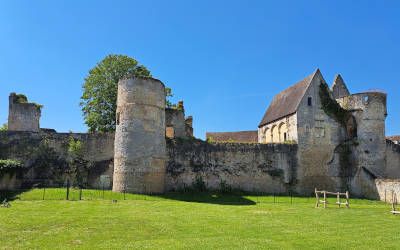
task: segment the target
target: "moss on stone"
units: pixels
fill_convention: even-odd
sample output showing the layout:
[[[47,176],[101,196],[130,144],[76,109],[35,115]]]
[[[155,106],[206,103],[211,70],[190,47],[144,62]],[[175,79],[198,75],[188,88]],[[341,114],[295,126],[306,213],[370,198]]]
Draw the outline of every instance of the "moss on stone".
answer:
[[[40,111],[43,107],[43,105],[35,103],[31,103]]]
[[[28,101],[27,97],[25,96],[27,95],[21,94],[17,94],[16,97],[16,99],[15,99],[17,103],[27,103]]]

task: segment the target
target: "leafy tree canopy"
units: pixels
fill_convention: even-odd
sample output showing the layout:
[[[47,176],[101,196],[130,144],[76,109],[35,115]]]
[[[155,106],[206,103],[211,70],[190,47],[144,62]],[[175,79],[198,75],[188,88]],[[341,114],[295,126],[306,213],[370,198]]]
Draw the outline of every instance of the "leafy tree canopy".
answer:
[[[8,129],[8,124],[7,123],[3,124],[0,128],[0,131],[7,131]]]
[[[83,86],[83,92],[80,105],[81,105],[85,122],[88,127],[90,132],[100,132],[115,131],[115,119],[117,96],[118,80],[128,75],[144,77],[151,77],[151,73],[145,66],[141,65],[133,58],[123,55],[108,55],[93,68],[90,70],[88,75],[85,79]],[[166,88],[166,97],[172,96],[170,88]],[[167,100],[167,105],[172,105],[168,102]]]

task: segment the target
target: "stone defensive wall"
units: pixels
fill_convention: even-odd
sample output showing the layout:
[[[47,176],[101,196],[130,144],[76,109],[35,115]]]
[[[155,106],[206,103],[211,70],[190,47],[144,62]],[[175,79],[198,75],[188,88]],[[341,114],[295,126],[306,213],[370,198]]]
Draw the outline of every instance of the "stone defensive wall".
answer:
[[[96,188],[111,188],[111,184],[110,175],[112,178],[114,150],[114,133],[91,134],[79,133],[58,133],[49,131],[35,132],[5,131],[7,132],[0,132],[0,159],[12,159],[21,162],[22,166],[13,170],[0,175],[0,189],[12,188],[29,187],[37,185],[44,185],[55,186],[64,184],[69,179],[73,185],[77,177],[76,174],[81,174],[84,179],[85,186]],[[69,147],[71,140],[78,142],[82,145],[81,154],[83,157],[77,170],[72,169],[68,166],[71,162],[71,154],[69,151]],[[102,175],[106,180],[101,180]]]
[[[400,144],[396,144],[392,141],[388,140],[386,140],[386,167],[385,172],[386,176],[390,176],[390,178],[396,178],[400,179]]]
[[[197,188],[202,187],[213,190],[240,190],[252,192],[283,193],[289,192],[296,181],[295,180],[297,165],[297,145],[281,144],[259,144],[237,143],[209,143],[197,140],[174,139],[176,140],[167,140],[168,161],[167,165],[166,190],[176,190],[188,188]]]
[[[298,144],[261,144],[239,143],[211,143],[191,138],[166,139],[166,154],[165,191],[205,188],[219,190],[242,190],[252,192],[280,193],[295,192],[303,192],[299,186],[299,179]],[[41,132],[0,132],[0,159],[15,159],[23,162],[23,167],[15,171],[0,175],[0,189],[9,189],[41,185],[54,186],[65,185],[68,178],[72,185],[76,185],[76,177],[80,174],[85,187],[112,189],[114,158],[114,133],[89,134],[81,133],[59,133],[43,130]],[[398,172],[400,161],[400,146],[388,140],[386,144],[386,170],[377,176],[369,175],[362,179],[366,190],[365,197],[384,199],[385,189],[387,194],[392,188],[400,195],[396,190],[400,187]],[[68,150],[71,138],[82,143],[82,153],[84,160],[76,171],[69,168],[70,158]]]
[[[179,190],[189,188],[197,188],[203,183],[206,189],[230,189],[254,192],[283,193],[290,191],[295,182],[297,163],[297,145],[281,144],[216,143],[209,143],[191,138],[166,139],[167,162],[165,177],[165,191]],[[65,185],[68,178],[72,186],[77,184],[76,180],[79,174],[85,187],[112,189],[114,150],[114,133],[89,134],[81,133],[59,133],[48,131],[43,131],[39,133],[27,132],[0,132],[0,159],[16,159],[23,163],[23,167],[7,174],[0,176],[0,189],[28,187],[44,185],[49,186]],[[72,138],[82,143],[82,154],[84,158],[77,170],[71,169],[68,165],[70,161],[69,145]],[[146,190],[153,189],[147,184]]]

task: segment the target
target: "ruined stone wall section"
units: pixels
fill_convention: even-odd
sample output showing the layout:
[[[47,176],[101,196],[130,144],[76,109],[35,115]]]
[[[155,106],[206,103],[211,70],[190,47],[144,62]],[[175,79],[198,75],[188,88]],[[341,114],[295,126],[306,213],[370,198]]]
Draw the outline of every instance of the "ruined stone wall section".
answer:
[[[218,190],[226,188],[254,192],[279,193],[287,193],[291,191],[296,182],[295,178],[297,166],[296,154],[297,150],[297,145],[280,144],[251,144],[229,143],[220,143],[212,144],[196,140],[168,140],[167,146],[169,158],[167,167],[166,186],[166,190],[177,190],[187,188],[193,188],[199,180],[203,181],[207,189]]]
[[[178,137],[186,137],[185,118],[184,110],[175,109],[171,108],[167,108],[165,111],[165,118],[166,122],[167,132],[167,137],[171,138]],[[168,133],[170,131],[172,131],[172,133]],[[169,128],[170,130],[167,129]]]
[[[39,132],[40,128],[39,124],[41,113],[41,109],[36,104],[32,103],[21,103],[17,101],[17,96],[15,93],[11,93],[9,97],[9,107],[8,126],[8,130],[13,131],[20,131]]]
[[[117,123],[115,135],[114,162],[113,191],[121,192],[146,193],[160,193],[164,192],[165,167],[166,160],[165,123],[165,88],[163,83],[158,80],[150,78],[130,78],[128,79],[121,79],[118,84],[117,113]]]
[[[193,126],[193,117],[191,116],[189,116],[185,118],[185,132],[187,137],[194,137]]]
[[[386,94],[377,92],[365,92],[367,93],[362,93],[350,95],[350,96],[338,99],[338,100],[342,107],[352,112],[357,124],[357,138],[359,145],[356,153],[358,160],[359,167],[364,167],[380,176],[385,176],[385,170],[386,143],[385,132],[385,121],[387,112],[386,105]]]
[[[12,181],[10,188],[19,188],[25,184],[39,184],[45,181],[45,185],[60,185],[59,181],[63,182],[69,177],[67,173],[63,172],[63,166],[66,162],[69,154],[68,149],[71,138],[80,141],[82,146],[82,154],[89,167],[87,183],[89,188],[111,188],[110,184],[105,186],[101,182],[101,177],[112,180],[113,171],[114,143],[114,133],[71,133],[39,132],[4,131],[0,133],[0,159],[12,159],[20,161],[24,164],[26,171],[22,174],[18,176],[16,181]],[[45,158],[47,168],[43,169],[41,159]],[[7,181],[3,178],[1,181]]]

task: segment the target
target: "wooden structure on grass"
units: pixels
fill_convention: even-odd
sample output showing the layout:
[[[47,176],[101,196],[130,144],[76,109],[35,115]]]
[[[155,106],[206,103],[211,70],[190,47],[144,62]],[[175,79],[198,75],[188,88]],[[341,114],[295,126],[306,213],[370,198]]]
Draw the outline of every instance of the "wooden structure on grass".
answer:
[[[323,204],[323,207],[326,208],[327,203],[328,205],[327,195],[336,195],[337,199],[335,204],[337,204],[340,209],[341,205],[345,205],[348,209],[349,207],[349,192],[347,191],[344,193],[336,192],[320,191],[315,188],[316,203],[316,207],[319,207],[320,204]],[[345,202],[342,202],[341,200],[341,196],[344,196]],[[321,201],[320,194],[323,198]]]
[[[392,209],[391,213],[395,215],[396,214],[400,214],[400,211],[398,211],[396,210],[397,200],[397,196],[395,192],[393,190],[392,192],[392,199],[391,201],[392,205]]]

